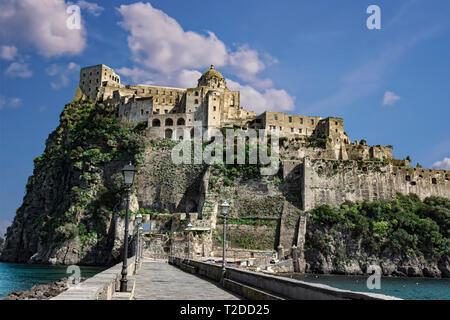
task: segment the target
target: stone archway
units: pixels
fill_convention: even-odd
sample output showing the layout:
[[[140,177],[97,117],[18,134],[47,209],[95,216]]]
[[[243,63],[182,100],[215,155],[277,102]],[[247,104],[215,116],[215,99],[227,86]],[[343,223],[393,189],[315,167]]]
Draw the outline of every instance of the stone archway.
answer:
[[[152,127],[160,127],[161,125],[161,123],[159,119],[153,119],[152,123]]]

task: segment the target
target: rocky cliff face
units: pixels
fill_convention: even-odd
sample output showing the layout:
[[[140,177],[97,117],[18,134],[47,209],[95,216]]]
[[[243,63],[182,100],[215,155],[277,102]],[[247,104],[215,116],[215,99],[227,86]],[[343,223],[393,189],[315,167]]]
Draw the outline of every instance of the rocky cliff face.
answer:
[[[7,237],[1,257],[2,261],[15,262],[47,263],[60,264],[105,264],[112,263],[120,257],[120,245],[117,241],[117,226],[120,222],[121,199],[121,175],[120,170],[127,161],[139,162],[139,156],[144,147],[140,128],[122,122],[115,116],[114,111],[103,105],[85,101],[68,103],[60,116],[60,124],[54,132],[49,135],[44,153],[34,160],[35,166],[32,176],[28,179],[25,196],[12,224],[7,231]]]

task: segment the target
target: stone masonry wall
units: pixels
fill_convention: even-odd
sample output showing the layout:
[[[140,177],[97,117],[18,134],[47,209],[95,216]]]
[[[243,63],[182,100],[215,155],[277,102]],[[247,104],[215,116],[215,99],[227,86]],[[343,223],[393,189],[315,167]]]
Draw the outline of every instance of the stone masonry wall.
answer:
[[[389,199],[394,197],[396,192],[417,194],[421,199],[433,195],[437,195],[450,198],[449,171],[393,166],[387,162],[373,161],[355,161],[313,160],[305,158],[303,197],[304,197],[304,209],[308,210],[324,204],[338,205],[348,200],[353,201],[362,200]]]

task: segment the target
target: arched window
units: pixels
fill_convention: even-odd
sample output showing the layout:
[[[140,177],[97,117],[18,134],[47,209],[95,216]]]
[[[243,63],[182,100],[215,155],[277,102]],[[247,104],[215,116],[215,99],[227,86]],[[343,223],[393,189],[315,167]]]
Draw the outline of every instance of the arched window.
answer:
[[[196,98],[194,103],[197,104],[199,103],[199,100],[197,99]]]
[[[165,121],[165,125],[168,126],[173,126],[173,120],[171,118],[167,118]]]
[[[160,127],[161,124],[159,119],[154,119],[152,122],[152,126],[155,127]]]
[[[195,96],[198,96],[199,94],[197,90],[195,93]]]
[[[165,138],[171,139],[172,138],[172,134],[174,132],[170,129],[166,129],[165,132]]]
[[[177,121],[177,125],[185,125],[185,120],[183,118],[179,118]]]

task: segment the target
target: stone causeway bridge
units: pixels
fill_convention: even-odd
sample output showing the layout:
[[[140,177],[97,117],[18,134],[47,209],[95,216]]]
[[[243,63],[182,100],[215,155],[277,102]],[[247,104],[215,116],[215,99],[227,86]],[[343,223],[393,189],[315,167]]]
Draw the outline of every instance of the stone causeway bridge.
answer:
[[[128,292],[119,292],[122,262],[92,277],[77,285],[73,286],[51,300],[239,300],[243,299],[252,300],[389,300],[399,300],[398,298],[372,293],[356,292],[334,288],[326,285],[309,283],[297,280],[245,270],[227,265],[224,276],[220,265],[170,256],[168,261],[156,260],[145,258],[141,261],[135,271],[135,257],[128,259]]]

